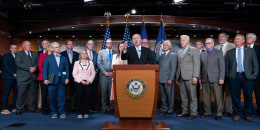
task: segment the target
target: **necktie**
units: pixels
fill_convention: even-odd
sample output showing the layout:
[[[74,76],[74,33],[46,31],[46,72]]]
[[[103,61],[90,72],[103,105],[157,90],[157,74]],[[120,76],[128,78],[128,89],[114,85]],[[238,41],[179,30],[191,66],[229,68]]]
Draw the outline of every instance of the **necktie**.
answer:
[[[111,50],[109,50],[109,57],[110,63],[112,61],[112,57]]]
[[[70,51],[69,53],[69,59],[71,65],[72,63],[72,56]]]
[[[238,72],[243,72],[242,60],[241,49],[241,48],[238,49],[237,62]]]
[[[92,58],[91,51],[89,51],[89,58],[91,62],[92,60]]]
[[[181,55],[181,59],[183,59],[185,52],[184,48]]]
[[[207,59],[207,63],[208,63],[211,55],[211,53],[209,51]]]
[[[223,52],[222,50],[223,46],[222,44],[219,50],[221,50]]]
[[[32,60],[31,55],[30,57],[30,52],[28,51],[27,53],[30,60]]]
[[[138,46],[137,48],[137,53],[140,60],[140,51]]]
[[[166,53],[164,53],[162,57],[162,59],[163,61],[166,55]]]

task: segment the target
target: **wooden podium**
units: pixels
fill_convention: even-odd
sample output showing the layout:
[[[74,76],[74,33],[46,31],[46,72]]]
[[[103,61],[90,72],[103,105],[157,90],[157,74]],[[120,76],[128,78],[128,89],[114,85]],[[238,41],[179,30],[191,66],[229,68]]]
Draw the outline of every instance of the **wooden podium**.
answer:
[[[157,65],[114,65],[112,69],[116,71],[113,73],[113,83],[115,98],[114,102],[115,108],[115,117],[119,119],[119,124],[113,124],[113,121],[107,121],[101,130],[160,130],[170,130],[166,123],[161,121],[154,125],[152,123],[152,118],[156,118],[157,101],[157,97],[159,82],[158,84],[159,75],[158,71],[160,67]]]

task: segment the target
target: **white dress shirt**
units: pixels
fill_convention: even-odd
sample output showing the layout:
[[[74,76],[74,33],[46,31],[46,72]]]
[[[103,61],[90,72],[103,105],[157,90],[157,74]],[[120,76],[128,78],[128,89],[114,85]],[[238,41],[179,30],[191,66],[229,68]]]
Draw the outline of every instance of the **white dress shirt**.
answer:
[[[223,45],[222,49],[223,57],[225,55],[225,51],[228,43],[227,40]],[[218,49],[220,50],[222,44],[221,44]]]
[[[252,48],[254,47],[254,43],[252,44],[247,46],[247,47]]]

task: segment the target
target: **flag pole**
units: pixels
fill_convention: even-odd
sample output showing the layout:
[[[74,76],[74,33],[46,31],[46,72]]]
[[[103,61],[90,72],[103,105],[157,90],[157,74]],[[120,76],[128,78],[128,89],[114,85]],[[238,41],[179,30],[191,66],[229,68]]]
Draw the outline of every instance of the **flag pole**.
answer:
[[[109,27],[109,18],[111,15],[112,14],[108,11],[104,13],[104,17],[105,15],[107,17],[107,21],[106,22]]]

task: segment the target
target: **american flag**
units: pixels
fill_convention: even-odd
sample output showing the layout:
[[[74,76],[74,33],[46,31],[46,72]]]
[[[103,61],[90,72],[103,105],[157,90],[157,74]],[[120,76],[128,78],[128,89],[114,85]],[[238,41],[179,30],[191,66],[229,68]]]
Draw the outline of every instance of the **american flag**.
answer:
[[[107,39],[111,39],[111,37],[109,27],[107,23],[106,28],[106,29],[103,41],[102,48],[100,49],[106,49],[106,41]]]
[[[127,23],[126,25],[124,34],[123,41],[123,42],[127,41],[128,43],[128,47],[132,46],[132,42],[131,41],[129,29]]]

